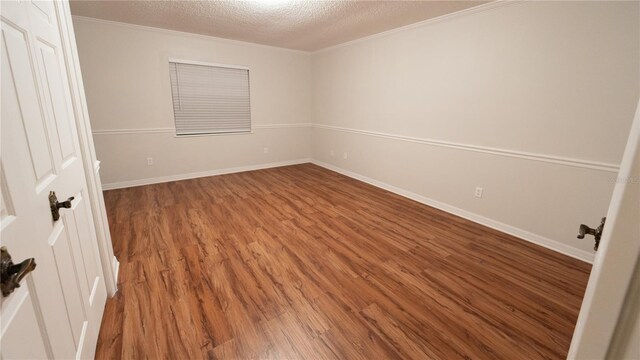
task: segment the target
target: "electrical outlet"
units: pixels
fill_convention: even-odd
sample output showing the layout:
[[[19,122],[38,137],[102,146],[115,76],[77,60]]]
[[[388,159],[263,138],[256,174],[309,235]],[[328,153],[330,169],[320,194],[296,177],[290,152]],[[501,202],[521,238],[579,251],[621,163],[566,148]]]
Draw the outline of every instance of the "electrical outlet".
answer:
[[[345,151],[343,154],[343,159],[348,159],[348,155]]]
[[[148,166],[152,166],[154,163],[154,161],[152,157],[148,157],[147,160],[147,164]]]
[[[263,153],[266,154],[270,153],[269,152],[269,148],[268,147],[264,147],[263,149]]]
[[[330,156],[332,156],[332,158],[335,154],[334,150],[332,148],[330,151]]]
[[[483,188],[481,187],[476,187],[475,192],[475,197],[480,198],[482,198],[483,190]]]

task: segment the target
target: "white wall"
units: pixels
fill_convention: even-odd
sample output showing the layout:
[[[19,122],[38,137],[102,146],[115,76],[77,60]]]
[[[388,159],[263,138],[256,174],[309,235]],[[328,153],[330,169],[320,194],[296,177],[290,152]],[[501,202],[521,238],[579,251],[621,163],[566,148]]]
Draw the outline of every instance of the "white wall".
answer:
[[[74,17],[74,25],[97,154],[101,164],[102,180],[106,188],[220,172],[228,169],[261,167],[267,164],[293,162],[309,158],[309,142],[311,61],[307,53],[182,33]],[[250,67],[253,134],[208,136],[175,138],[168,66],[168,58],[175,58],[225,64],[242,65]],[[147,166],[147,157],[154,158],[154,165]],[[265,146],[269,148],[268,154],[263,153]]]
[[[313,56],[312,155],[314,159],[389,186],[415,198],[584,259],[593,258],[593,239],[577,240],[576,235],[580,222],[596,226],[606,213],[619,164],[640,92],[639,2],[519,2],[486,6],[483,11],[473,11],[319,52]],[[485,188],[482,200],[473,197],[476,185]]]

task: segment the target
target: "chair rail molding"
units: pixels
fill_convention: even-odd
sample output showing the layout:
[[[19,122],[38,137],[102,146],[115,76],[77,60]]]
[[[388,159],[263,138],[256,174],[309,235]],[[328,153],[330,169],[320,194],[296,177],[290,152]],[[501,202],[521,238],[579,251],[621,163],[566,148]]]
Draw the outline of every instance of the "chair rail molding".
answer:
[[[527,160],[588,169],[616,173],[619,171],[619,164],[615,164],[575,158],[528,152],[508,149],[453,142],[433,139],[407,136],[381,132],[349,128],[330,125],[307,123],[291,123],[289,124],[275,124],[253,125],[251,130],[291,128],[311,128],[343,132],[375,137],[442,147],[454,149],[522,159]],[[149,134],[168,133],[175,134],[175,128],[165,127],[160,127],[156,128],[124,129],[115,129],[93,130],[92,134],[96,136],[138,134]],[[235,135],[233,134],[220,134],[223,135]]]
[[[617,173],[619,170],[619,165],[582,159],[527,152],[469,144],[460,143],[431,139],[392,134],[388,133],[348,128],[329,125],[315,124],[311,124],[312,128],[350,133],[361,135],[429,145],[488,154],[522,159],[575,167]]]

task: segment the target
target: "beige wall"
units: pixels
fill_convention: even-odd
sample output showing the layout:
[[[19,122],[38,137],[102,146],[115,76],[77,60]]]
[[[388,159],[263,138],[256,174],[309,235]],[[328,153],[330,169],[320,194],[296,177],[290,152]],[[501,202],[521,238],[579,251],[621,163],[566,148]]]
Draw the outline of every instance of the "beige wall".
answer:
[[[575,239],[579,223],[596,226],[607,210],[623,148],[640,92],[639,3],[601,2],[508,2],[403,29],[310,54],[198,36],[75,18],[76,34],[98,157],[102,162],[102,180],[108,186],[126,186],[152,179],[172,179],[205,173],[313,158],[315,162],[587,261],[593,259],[592,239]],[[189,138],[174,138],[167,58],[177,58],[250,66],[254,134]],[[482,199],[473,197],[476,186],[485,188]],[[124,131],[120,129],[150,129],[154,132]],[[146,157],[154,157],[155,165],[146,166]]]
[[[592,239],[578,240],[576,234],[580,222],[595,226],[606,213],[619,164],[640,92],[639,3],[603,2],[538,2],[498,4],[483,11],[457,16],[319,52],[313,55],[312,158],[393,187],[414,197],[582,258],[593,258]],[[483,199],[474,198],[475,186],[484,187]]]
[[[310,55],[306,53],[194,35],[93,20],[75,17],[74,24],[80,60],[98,159],[101,163],[101,178],[106,187],[120,186],[208,173],[230,169],[259,167],[268,164],[290,162],[309,158],[310,87],[311,71]],[[224,64],[242,65],[250,67],[253,134],[209,136],[178,138],[174,137],[173,113],[170,88],[168,62],[170,58],[184,59]],[[154,158],[154,165],[147,166],[147,157]]]

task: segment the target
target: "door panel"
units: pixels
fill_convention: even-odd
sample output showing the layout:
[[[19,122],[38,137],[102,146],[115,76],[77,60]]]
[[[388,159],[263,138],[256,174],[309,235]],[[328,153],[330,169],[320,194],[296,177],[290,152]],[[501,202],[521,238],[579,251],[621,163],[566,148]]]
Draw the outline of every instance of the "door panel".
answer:
[[[91,229],[87,226],[89,222],[87,218],[88,214],[88,207],[84,196],[80,193],[77,193],[70,213],[66,214],[65,221],[68,221],[70,228],[74,229],[72,236],[75,247],[74,248],[75,253],[78,254],[78,267],[84,275],[81,280],[86,286],[86,294],[90,297],[94,287],[94,283],[98,280],[99,275],[98,270],[95,265],[97,263],[94,254],[94,249],[89,242],[84,242],[80,240],[91,238]]]
[[[8,190],[6,186],[6,180],[4,177],[4,172],[1,160],[0,161],[0,231],[9,225],[15,218],[15,213],[14,208],[12,202],[11,195]]]
[[[69,232],[70,241],[74,254],[76,254],[75,258],[74,267],[76,270],[77,277],[83,294],[90,294],[91,289],[94,278],[87,272],[91,270],[91,266],[87,266],[85,263],[84,254],[81,249],[81,240],[83,236],[79,234],[77,223],[75,218],[79,203],[84,202],[82,197],[80,194],[76,194],[71,210],[74,212],[63,215],[62,219],[68,229],[72,229]]]
[[[12,77],[11,94],[15,99],[10,104],[16,104],[18,108],[13,110],[21,114],[24,131],[28,140],[30,156],[36,182],[36,191],[40,191],[53,180],[54,170],[54,163],[52,155],[49,150],[49,141],[42,110],[40,105],[38,93],[35,84],[35,76],[29,54],[29,48],[25,34],[3,20],[2,25],[2,68],[11,70],[2,73]]]
[[[53,15],[53,7],[51,3],[52,2],[42,1],[31,1],[31,5],[38,11],[34,11],[34,13],[42,18],[45,22],[50,23],[50,20]]]
[[[78,347],[82,329],[85,319],[84,308],[76,270],[75,270],[73,253],[70,245],[69,232],[69,228],[65,225],[65,221],[59,221],[55,226],[51,238],[49,242],[53,252],[56,268],[62,287],[69,324],[73,334],[76,348]]]
[[[3,313],[10,313],[14,316],[9,319],[4,319],[1,333],[3,344],[12,344],[9,346],[3,346],[2,351],[3,358],[8,359],[26,358],[31,359],[44,359],[53,357],[51,351],[40,331],[40,321],[38,321],[40,315],[32,298],[30,290],[34,284],[29,280],[26,285],[18,289],[14,294],[11,302],[3,303],[2,309]]]
[[[71,128],[72,124],[67,119],[71,119],[64,88],[61,79],[61,69],[54,49],[48,44],[38,42],[39,54],[38,61],[43,81],[43,86],[48,106],[48,113],[52,115],[55,133],[57,136],[58,153],[62,160],[62,168],[66,168],[75,158],[75,153],[73,139],[73,134]]]

